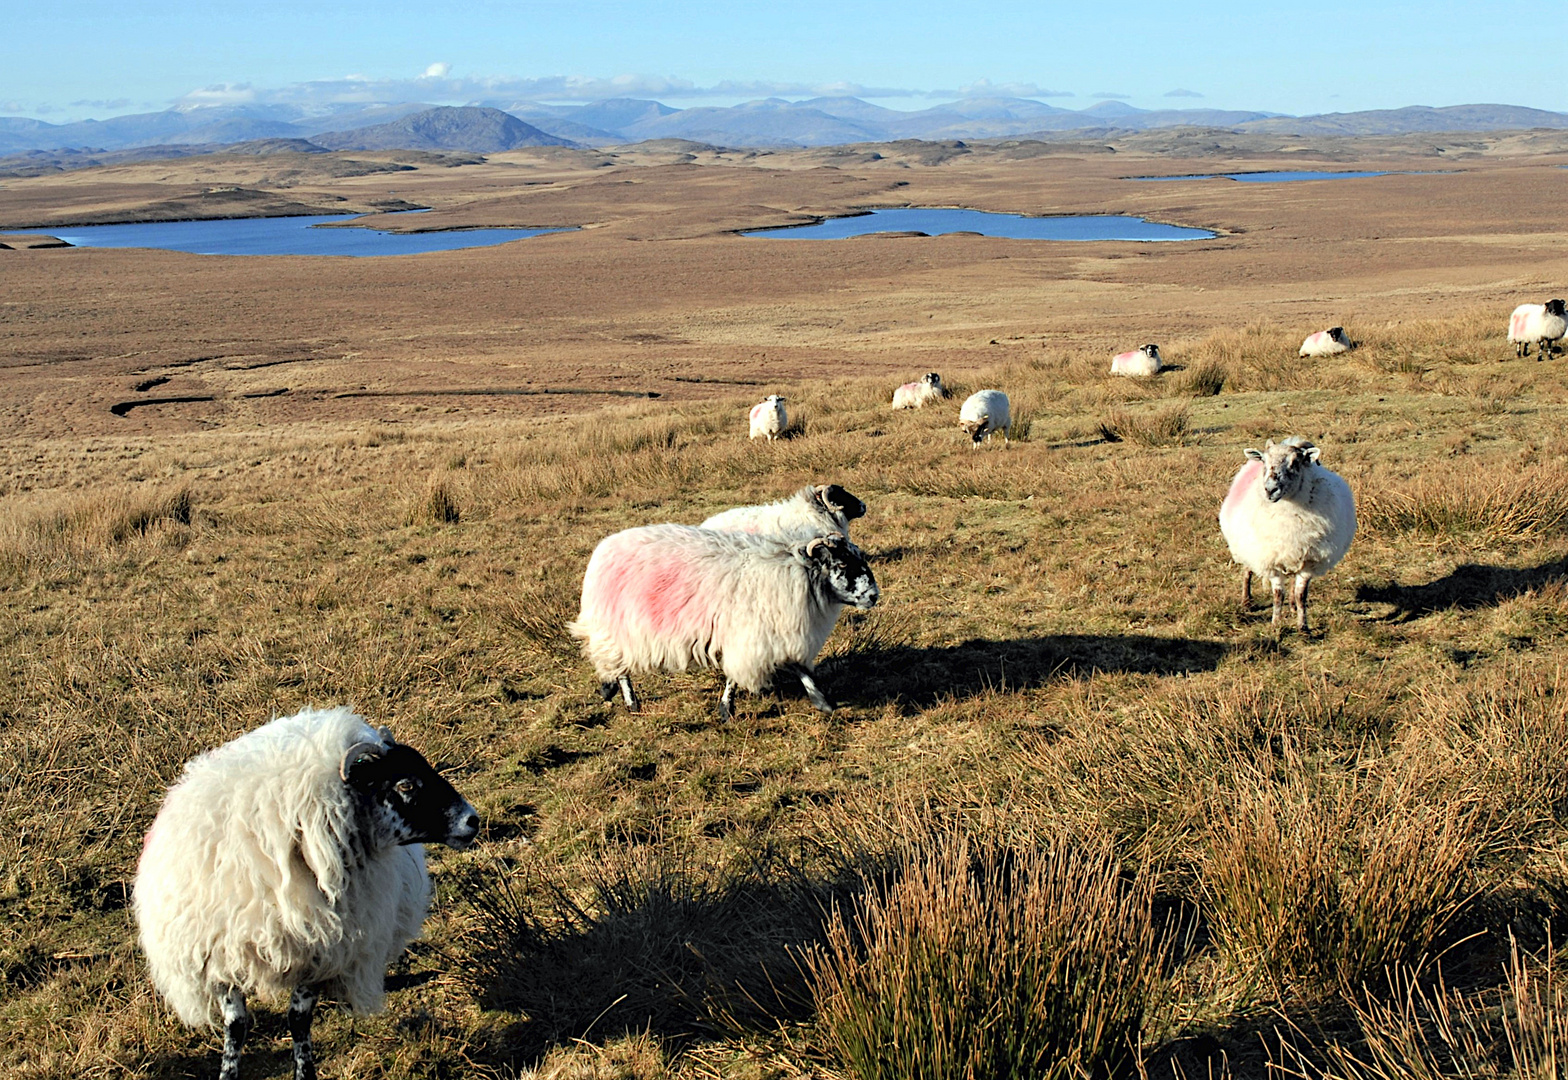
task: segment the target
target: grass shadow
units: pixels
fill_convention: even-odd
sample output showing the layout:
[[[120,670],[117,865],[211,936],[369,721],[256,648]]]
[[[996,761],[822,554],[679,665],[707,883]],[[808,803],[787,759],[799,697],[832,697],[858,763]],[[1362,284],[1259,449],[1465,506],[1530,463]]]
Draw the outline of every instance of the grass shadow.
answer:
[[[970,697],[997,690],[1034,687],[1056,679],[1085,679],[1097,673],[1176,675],[1214,670],[1230,648],[1223,642],[1147,635],[1090,635],[1069,634],[1003,640],[973,639],[951,646],[923,647],[898,646],[865,648],[823,664],[830,696],[865,703],[896,701],[926,707],[942,699]]]
[[[1529,591],[1562,582],[1568,577],[1568,557],[1524,569],[1476,564],[1462,564],[1444,577],[1423,585],[1402,586],[1394,582],[1379,586],[1360,584],[1356,594],[1356,601],[1392,604],[1395,609],[1385,619],[1392,622],[1405,622],[1450,609],[1471,610],[1492,607]]]

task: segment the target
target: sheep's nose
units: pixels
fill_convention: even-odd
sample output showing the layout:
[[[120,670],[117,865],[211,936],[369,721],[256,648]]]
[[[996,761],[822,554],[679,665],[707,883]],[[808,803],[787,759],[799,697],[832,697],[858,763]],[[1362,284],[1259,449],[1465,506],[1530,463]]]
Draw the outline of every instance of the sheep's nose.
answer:
[[[453,812],[451,818],[451,825],[445,842],[450,846],[458,848],[467,846],[477,836],[480,825],[480,818],[473,809],[465,804],[462,808]]]

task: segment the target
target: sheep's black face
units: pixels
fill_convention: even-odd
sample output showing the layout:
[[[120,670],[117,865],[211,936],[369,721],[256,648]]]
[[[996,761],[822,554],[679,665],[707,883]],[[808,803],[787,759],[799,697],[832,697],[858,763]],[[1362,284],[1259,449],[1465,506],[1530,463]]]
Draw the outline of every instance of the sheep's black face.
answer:
[[[879,590],[873,572],[858,547],[841,537],[813,540],[807,549],[807,554],[822,575],[828,592],[839,602],[868,610],[879,600]]]
[[[941,380],[938,373],[932,372],[926,374],[923,379],[925,383],[933,388],[937,389],[941,389]]]
[[[1565,307],[1565,301],[1561,299],[1551,299],[1544,306],[1544,310],[1545,314],[1561,317],[1568,317],[1568,307]]]
[[[397,743],[379,748],[366,744],[345,763],[344,772],[348,786],[360,797],[374,828],[394,844],[443,843],[456,849],[468,846],[478,834],[479,817],[469,803],[413,748]]]
[[[1270,444],[1260,458],[1264,466],[1262,489],[1265,496],[1271,503],[1293,497],[1301,488],[1311,467],[1316,460],[1317,452],[1315,447],[1286,443]]]
[[[835,483],[826,487],[821,493],[820,498],[829,509],[841,512],[846,520],[853,520],[864,516],[867,508],[864,502]]]

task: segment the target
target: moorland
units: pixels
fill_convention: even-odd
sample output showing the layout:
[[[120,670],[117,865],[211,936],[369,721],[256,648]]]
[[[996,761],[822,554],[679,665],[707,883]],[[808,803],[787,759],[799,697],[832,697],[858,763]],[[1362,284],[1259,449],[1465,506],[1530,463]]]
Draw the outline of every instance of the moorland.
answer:
[[[350,704],[437,761],[486,822],[478,847],[430,854],[438,894],[426,935],[391,974],[384,1015],[318,1017],[317,1054],[328,1077],[1089,1075],[1548,1076],[1568,1034],[1557,955],[1568,895],[1568,701],[1560,684],[1568,639],[1568,359],[1517,358],[1504,339],[1508,311],[1568,289],[1567,148],[1556,133],[1319,141],[1166,133],[1119,142],[902,143],[769,152],[662,143],[593,151],[544,148],[483,157],[395,152],[202,156],[0,179],[0,234],[91,222],[430,207],[395,227],[577,226],[495,248],[378,259],[223,257],[49,247],[0,250],[0,1069],[18,1077],[210,1075],[218,1040],[180,1027],[150,989],[126,903],[142,836],[182,761],[267,719],[309,705]],[[853,531],[882,584],[878,607],[842,616],[819,669],[837,711],[821,716],[793,688],[741,701],[731,724],[717,721],[711,672],[644,678],[642,713],[604,704],[565,629],[592,546],[612,530],[777,498],[818,480],[840,483],[869,504]],[[1314,588],[1312,634],[1278,630],[1240,594],[1214,515],[1245,448],[1293,433],[1311,438],[1356,492],[1360,529],[1345,563]],[[1215,239],[1170,244],[1064,243],[951,236],[780,243],[737,231],[901,204],[1041,213],[1125,213],[1214,231]],[[890,412],[891,388],[933,370],[962,394],[998,386],[1014,401],[1015,441],[971,451],[950,407]],[[1393,170],[1387,176],[1297,184],[1139,183],[1130,176],[1306,167]],[[792,437],[764,446],[746,440],[746,406],[774,391],[790,399]],[[264,1013],[246,1075],[288,1073],[283,1018]],[[1155,341],[1174,368],[1148,380],[1110,377],[1110,354]],[[1360,344],[1341,358],[1299,360],[1301,337],[1336,324]]]

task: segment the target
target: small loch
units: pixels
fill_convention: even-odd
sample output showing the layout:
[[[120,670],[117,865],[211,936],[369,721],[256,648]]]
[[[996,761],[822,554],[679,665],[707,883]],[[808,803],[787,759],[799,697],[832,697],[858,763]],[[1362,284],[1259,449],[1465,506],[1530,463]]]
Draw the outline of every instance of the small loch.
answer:
[[[206,255],[320,255],[360,257],[405,255],[489,246],[563,230],[502,228],[402,233],[363,227],[322,228],[317,226],[351,221],[355,215],[321,215],[309,216],[181,221],[51,228],[49,234],[73,246],[99,248],[151,248]]]
[[[1148,176],[1126,177],[1131,180],[1157,182],[1165,182],[1222,179],[1246,183],[1276,183],[1377,177],[1392,174],[1385,171],[1291,171],[1281,170],[1219,174],[1194,174],[1175,176]]]
[[[1135,217],[1115,215],[1055,216],[1036,217],[953,208],[897,208],[876,210],[851,216],[831,218],[817,224],[746,231],[741,235],[782,239],[820,240],[841,239],[881,233],[910,233],[930,236],[966,232],[995,237],[1038,240],[1166,242],[1213,238],[1216,234],[1207,230],[1159,223]]]

